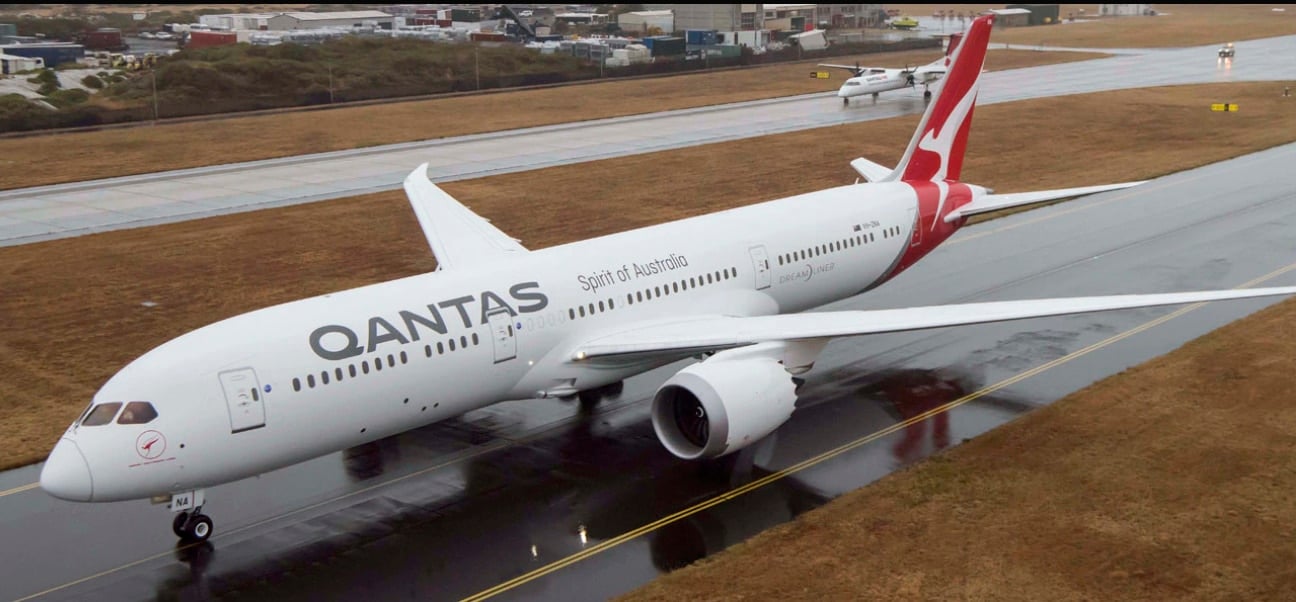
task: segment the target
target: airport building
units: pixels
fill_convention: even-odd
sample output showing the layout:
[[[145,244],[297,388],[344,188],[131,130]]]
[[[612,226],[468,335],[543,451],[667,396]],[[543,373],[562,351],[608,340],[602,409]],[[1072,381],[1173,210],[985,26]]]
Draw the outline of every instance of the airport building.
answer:
[[[887,17],[882,4],[817,4],[815,11],[816,25],[821,28],[839,28],[856,29],[868,27],[880,27]]]
[[[1144,16],[1157,14],[1150,4],[1099,4],[1099,9],[1098,14],[1101,16]]]
[[[316,13],[311,12],[259,13],[241,13],[206,15],[199,16],[199,23],[214,29],[234,31],[286,31],[310,29],[363,27],[371,24],[377,28],[390,30],[394,28],[394,17],[387,13],[371,10]]]
[[[761,4],[656,4],[650,5],[644,4],[645,10],[670,10],[674,15],[674,25],[675,31],[691,30],[746,31],[763,28],[764,13]]]
[[[623,13],[618,16],[618,26],[626,32],[644,33],[654,28],[668,34],[674,31],[674,16],[671,10],[658,10],[654,11],[640,11]]]
[[[394,16],[378,11],[346,11],[322,13],[296,12],[281,13],[270,18],[267,24],[269,30],[285,31],[307,29],[363,27],[371,24],[377,28],[389,30],[394,29]]]

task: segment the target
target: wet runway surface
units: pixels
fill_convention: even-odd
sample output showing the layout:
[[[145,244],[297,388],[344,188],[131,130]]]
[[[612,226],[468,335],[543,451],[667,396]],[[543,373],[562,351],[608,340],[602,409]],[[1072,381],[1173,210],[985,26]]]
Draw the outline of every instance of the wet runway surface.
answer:
[[[459,599],[484,593],[510,600],[596,600],[628,591],[671,569],[710,555],[932,453],[956,444],[1278,300],[1220,302],[1193,310],[1150,309],[835,340],[808,375],[792,420],[767,440],[727,461],[698,464],[673,459],[657,442],[648,419],[649,397],[679,363],[627,381],[624,391],[587,416],[560,400],[509,402],[374,444],[210,490],[206,509],[216,522],[216,534],[206,546],[176,549],[166,509],[141,502],[81,505],[56,501],[37,489],[0,495],[0,537],[7,562],[0,563],[0,599],[358,599]],[[1290,145],[1153,181],[1133,189],[1094,196],[970,227],[907,273],[876,291],[827,307],[831,309],[863,309],[993,300],[1231,288],[1296,264],[1296,171],[1296,145]],[[33,483],[38,466],[0,475],[0,492]],[[1266,285],[1296,285],[1295,269],[1267,280]],[[914,422],[926,412],[962,400],[953,410]]]
[[[0,192],[0,245],[13,245],[108,230],[144,226],[394,189],[418,165],[429,162],[428,175],[437,183],[766,135],[920,113],[925,107],[920,90],[887,93],[843,107],[832,92],[424,141]],[[1237,61],[1218,62],[1215,45],[1175,49],[1115,50],[1121,55],[1103,59],[986,73],[977,102],[982,105],[1033,98],[1172,84],[1296,80],[1296,36],[1237,42]]]

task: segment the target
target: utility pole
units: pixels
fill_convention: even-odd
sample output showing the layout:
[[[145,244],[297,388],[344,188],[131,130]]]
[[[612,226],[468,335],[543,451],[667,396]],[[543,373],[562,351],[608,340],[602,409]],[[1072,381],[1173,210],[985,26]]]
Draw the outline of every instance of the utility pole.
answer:
[[[155,66],[151,71],[153,103],[153,125],[156,125],[159,117],[159,107],[157,89],[157,70]]]
[[[475,65],[474,69],[475,73],[476,87],[477,91],[481,89],[480,78],[480,73],[479,48],[478,44],[474,41],[474,61]]]
[[[333,76],[331,63],[328,64],[329,92],[330,104],[334,104],[334,99]]]

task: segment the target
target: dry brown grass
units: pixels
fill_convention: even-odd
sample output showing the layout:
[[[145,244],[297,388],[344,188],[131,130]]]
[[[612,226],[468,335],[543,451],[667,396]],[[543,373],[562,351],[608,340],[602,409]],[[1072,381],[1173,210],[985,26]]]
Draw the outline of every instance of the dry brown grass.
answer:
[[[810,61],[706,74],[604,82],[584,85],[358,107],[226,119],[215,121],[0,140],[0,156],[6,159],[0,174],[0,189],[7,189],[255,160],[652,112],[834,90],[841,85],[845,71],[833,70],[832,80],[809,79],[815,63]],[[998,70],[1090,59],[1105,55],[1058,52],[990,51],[986,69]],[[939,49],[835,58],[830,61],[851,64],[857,60],[886,67],[928,63],[941,55]]]
[[[1165,14],[1157,17],[1104,17],[1093,22],[1042,26],[995,29],[991,42],[1029,45],[1041,44],[1066,47],[1110,48],[1195,46],[1296,34],[1296,8],[1288,5],[1185,4],[1154,4],[1153,8]],[[923,4],[899,6],[905,13],[912,16],[928,16],[937,10],[971,13],[993,8],[1003,8],[1004,4]],[[1097,17],[1098,4],[1060,4],[1059,9],[1061,19],[1083,8],[1088,16]],[[1284,7],[1287,11],[1275,13],[1270,7]],[[1238,60],[1246,60],[1240,54]]]
[[[41,460],[63,429],[109,376],[131,359],[170,338],[225,317],[280,302],[423,272],[435,267],[416,222],[400,191],[0,249],[0,313],[6,325],[0,332],[0,374],[6,375],[0,405],[0,469]],[[752,141],[739,141],[539,170],[524,178],[501,176],[446,184],[446,190],[534,249],[804,192],[856,178],[847,161],[862,155],[884,163],[897,161],[919,117],[911,116],[760,138],[762,153],[780,160],[750,164]],[[1071,186],[1138,179],[1201,165],[1296,139],[1296,98],[1281,99],[1265,84],[1234,84],[1139,90],[1036,100],[982,107],[977,111],[963,178],[1006,191]],[[1225,95],[1242,105],[1242,113],[1214,114],[1205,105]],[[576,198],[584,200],[579,221],[564,220]],[[515,211],[518,199],[526,199],[528,212]],[[1044,140],[1051,152],[1038,152]]]
[[[622,600],[856,600],[869,599],[1152,600],[1288,600],[1296,583],[1296,406],[1289,392],[1296,389],[1296,372],[1289,367],[1296,353],[1296,302],[1288,301],[1207,335],[1174,352],[1107,379],[952,450],[854,492],[723,552],[658,580]]]
[[[1289,7],[1285,12],[1275,13],[1270,10],[1271,5],[1223,5],[1213,4],[1191,5],[1169,5],[1157,4],[1153,7],[1166,14],[1154,17],[1107,17],[1094,22],[1023,28],[1008,28],[995,31],[991,41],[1013,44],[1095,48],[1145,47],[1174,47],[1195,46],[1296,34],[1296,7]],[[1086,9],[1092,14],[1096,12],[1096,6]],[[1237,60],[1247,60],[1240,52]]]

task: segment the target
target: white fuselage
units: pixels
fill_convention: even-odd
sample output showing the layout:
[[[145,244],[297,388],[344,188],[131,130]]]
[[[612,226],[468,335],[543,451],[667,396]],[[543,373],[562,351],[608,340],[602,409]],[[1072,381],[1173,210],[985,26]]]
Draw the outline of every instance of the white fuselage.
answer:
[[[862,95],[873,94],[910,87],[910,75],[899,69],[870,69],[845,81],[836,94],[840,98],[849,98]],[[938,79],[944,71],[932,71],[925,67],[914,70],[912,74],[914,83],[920,85],[930,84]]]
[[[292,302],[237,316],[183,335],[143,355],[116,374],[95,396],[94,403],[145,400],[157,408],[158,417],[144,425],[71,426],[60,446],[75,446],[93,474],[93,501],[123,500],[207,487],[272,470],[454,416],[504,400],[571,394],[614,382],[677,359],[679,354],[633,365],[571,362],[574,346],[627,324],[692,315],[762,315],[800,311],[865,291],[889,278],[909,243],[919,203],[907,183],[850,185],[517,255],[504,260],[420,275]],[[140,445],[160,437],[147,451]]]

